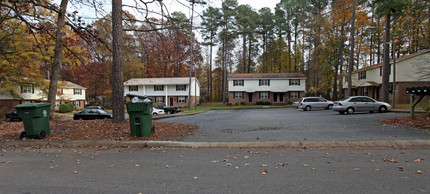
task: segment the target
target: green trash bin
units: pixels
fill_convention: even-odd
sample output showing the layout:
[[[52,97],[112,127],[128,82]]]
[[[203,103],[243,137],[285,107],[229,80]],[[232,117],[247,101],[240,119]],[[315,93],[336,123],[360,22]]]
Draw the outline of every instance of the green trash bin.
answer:
[[[136,102],[126,102],[127,109],[128,115],[129,113],[130,131],[130,135],[132,136],[143,137],[148,137],[152,134],[150,133],[155,131],[154,127],[152,127],[152,111],[153,105],[152,107],[153,102],[152,98],[145,96],[133,95],[129,94],[126,96],[128,96],[132,99],[138,98],[140,100],[132,100]]]
[[[25,137],[42,139],[45,137],[50,135],[49,121],[50,111],[50,103],[31,103],[27,104],[21,104],[14,107],[17,111],[18,115],[22,118],[24,126],[24,132],[20,132],[19,138],[21,139]]]

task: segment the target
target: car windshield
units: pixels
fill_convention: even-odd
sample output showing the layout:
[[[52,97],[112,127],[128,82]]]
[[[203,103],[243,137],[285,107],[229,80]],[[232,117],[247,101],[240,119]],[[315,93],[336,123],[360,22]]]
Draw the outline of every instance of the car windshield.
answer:
[[[97,110],[102,114],[111,114],[109,113],[104,110]]]

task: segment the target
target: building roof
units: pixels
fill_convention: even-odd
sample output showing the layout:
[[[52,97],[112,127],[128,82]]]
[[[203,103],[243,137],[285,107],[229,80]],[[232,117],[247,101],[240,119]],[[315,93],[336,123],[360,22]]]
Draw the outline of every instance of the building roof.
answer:
[[[86,88],[77,84],[67,81],[59,81],[58,86],[60,88],[65,88],[80,89],[86,89]],[[49,84],[49,79],[48,82]]]
[[[124,85],[176,85],[181,84],[188,85],[189,83],[189,77],[174,77],[170,78],[135,78],[128,80],[124,82]],[[192,76],[192,80],[196,80],[199,85],[201,85],[200,84],[196,78]]]
[[[418,52],[403,56],[396,58],[396,62],[400,62],[408,59],[411,58],[424,54],[430,52],[430,49],[426,49]],[[383,62],[369,66],[363,67],[352,72],[354,72],[355,73],[371,69],[379,68],[379,67],[383,66]],[[390,63],[393,63],[393,59],[392,60],[391,58]]]
[[[231,79],[235,79],[239,78],[244,79],[259,79],[263,78],[267,79],[271,78],[272,79],[279,79],[298,78],[306,78],[306,76],[302,73],[241,73],[239,74],[229,74],[228,78]]]

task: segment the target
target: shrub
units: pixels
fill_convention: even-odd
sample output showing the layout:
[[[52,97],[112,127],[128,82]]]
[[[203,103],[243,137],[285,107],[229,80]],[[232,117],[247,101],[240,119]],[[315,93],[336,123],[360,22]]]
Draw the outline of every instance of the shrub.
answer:
[[[287,104],[290,105],[294,102],[291,101],[287,101]]]
[[[228,103],[225,105],[229,106],[232,106],[232,103]]]
[[[263,101],[258,101],[257,100],[256,105],[271,105],[271,102]]]
[[[240,102],[240,105],[245,105],[245,102]]]
[[[65,113],[70,112],[74,110],[74,108],[73,104],[69,103],[65,104],[61,104],[59,108],[59,110],[61,113]]]
[[[235,103],[235,106],[240,105],[237,103]]]

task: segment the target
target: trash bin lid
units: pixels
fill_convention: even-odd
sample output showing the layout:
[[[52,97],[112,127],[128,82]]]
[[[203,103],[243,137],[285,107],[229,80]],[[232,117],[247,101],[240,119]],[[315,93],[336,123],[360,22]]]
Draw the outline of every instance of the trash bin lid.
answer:
[[[43,107],[50,106],[50,103],[29,103],[25,104],[21,104],[14,107],[18,109],[21,108],[38,108]]]
[[[152,102],[152,98],[147,96],[138,95],[134,94],[127,94],[127,96],[131,99],[135,97],[137,97],[143,100],[146,99],[150,99]]]

